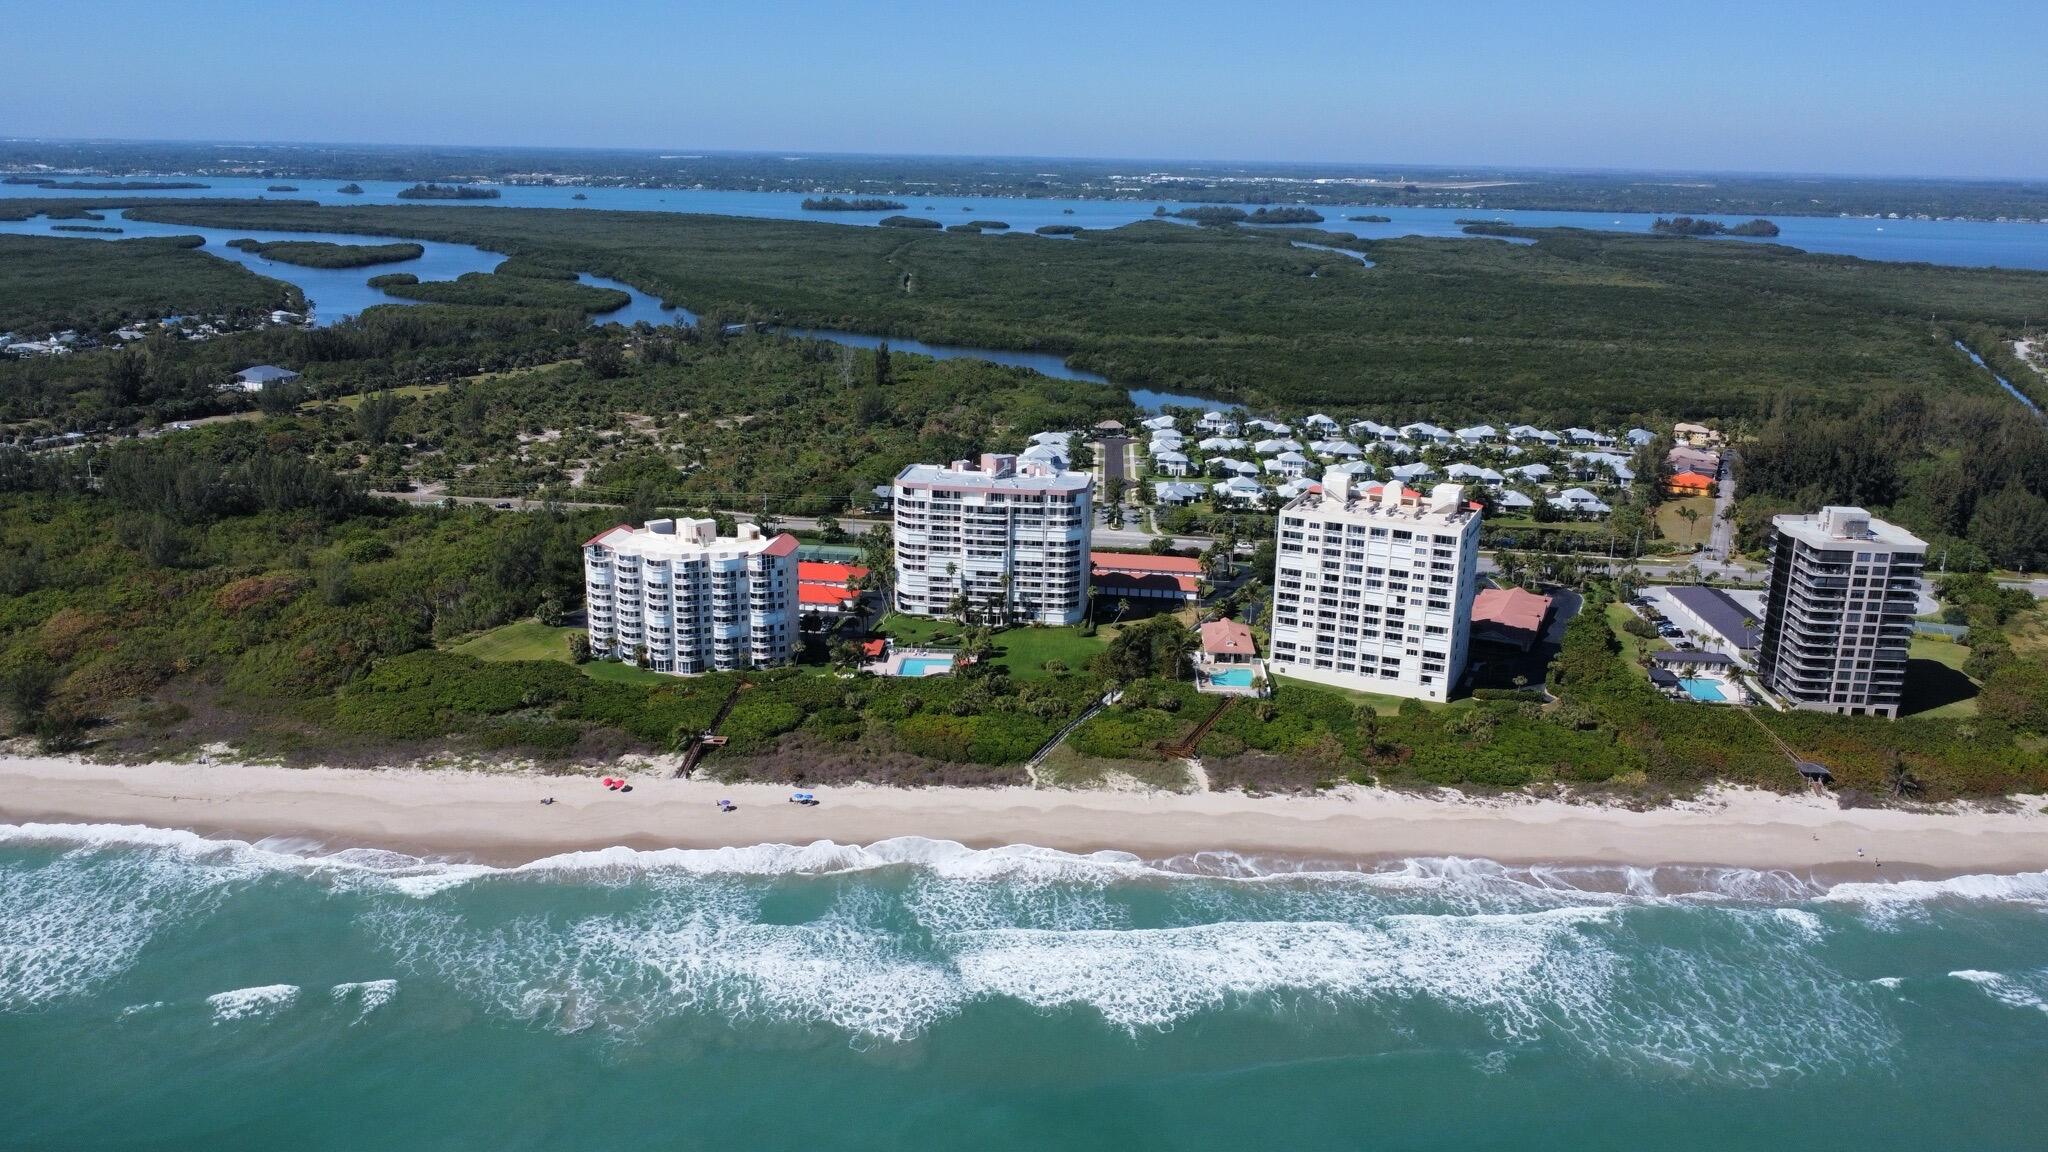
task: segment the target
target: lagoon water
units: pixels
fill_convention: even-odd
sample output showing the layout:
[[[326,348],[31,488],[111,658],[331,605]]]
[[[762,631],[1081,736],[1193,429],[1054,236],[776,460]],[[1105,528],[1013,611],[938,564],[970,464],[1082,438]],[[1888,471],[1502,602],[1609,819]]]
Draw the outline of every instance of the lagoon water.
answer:
[[[503,871],[358,850],[331,855],[135,828],[0,827],[0,1144],[26,1148],[556,1148],[1403,1149],[2040,1148],[2048,1104],[2048,873],[1873,885],[1732,870],[1519,869],[1444,859],[1325,869],[1215,855],[1149,866],[1127,857],[895,841],[876,846],[593,853]]]
[[[2048,269],[2048,223],[1774,216],[1783,233],[1772,242],[1817,252],[1866,258],[1973,266]],[[500,185],[497,200],[429,202],[442,205],[687,212],[871,226],[894,212],[805,212],[800,205],[806,194],[699,189],[586,188],[565,186]],[[1647,232],[1654,214],[1346,206],[1319,206],[1327,221],[1318,227],[1371,239],[1405,236],[1461,236],[1460,218],[1497,219],[1519,225]],[[972,219],[998,219],[1023,232],[1054,223],[1107,229],[1150,217],[1157,206],[1176,207],[1171,199],[1118,200],[930,197],[898,196],[906,214],[927,215],[946,225]],[[343,195],[334,190],[343,182],[297,180],[298,193],[266,193],[273,180],[251,177],[204,177],[209,188],[136,193],[153,197],[190,198],[230,197],[314,201],[324,204],[409,204],[395,195],[411,182],[358,181],[362,195]],[[0,183],[0,198],[95,195]],[[1342,219],[1347,213],[1389,215],[1387,224],[1355,223]],[[1719,242],[1752,242],[1739,237]]]

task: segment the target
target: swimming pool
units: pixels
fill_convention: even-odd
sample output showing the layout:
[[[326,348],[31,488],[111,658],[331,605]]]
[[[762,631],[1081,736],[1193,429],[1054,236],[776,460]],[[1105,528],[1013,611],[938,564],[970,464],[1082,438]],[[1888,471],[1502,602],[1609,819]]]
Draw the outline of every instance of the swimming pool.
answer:
[[[1252,686],[1254,682],[1253,670],[1247,667],[1209,673],[1207,678],[1210,683],[1221,686],[1247,688]]]
[[[951,656],[946,657],[906,657],[900,662],[898,675],[905,677],[919,677],[930,675],[950,673],[954,661]]]
[[[1708,702],[1726,702],[1727,698],[1718,682],[1710,680],[1681,678],[1679,682],[1688,694],[1697,701]]]

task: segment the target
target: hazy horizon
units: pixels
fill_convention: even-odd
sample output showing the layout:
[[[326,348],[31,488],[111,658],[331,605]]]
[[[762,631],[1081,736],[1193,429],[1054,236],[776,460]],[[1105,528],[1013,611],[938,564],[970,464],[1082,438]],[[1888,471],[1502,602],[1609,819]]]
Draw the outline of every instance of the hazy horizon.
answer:
[[[2048,179],[2048,121],[2025,111],[2048,106],[2048,82],[2038,65],[2038,8],[2005,0],[1973,0],[1936,13],[1895,0],[1785,8],[1746,0],[1685,21],[1655,20],[1636,7],[1601,1],[1557,13],[1491,0],[1370,11],[1319,0],[1270,16],[1227,4],[995,4],[969,17],[927,0],[863,7],[800,3],[758,5],[740,19],[712,6],[630,0],[597,13],[524,3],[411,6],[380,0],[351,6],[344,24],[315,9],[213,0],[177,10],[109,0],[77,34],[44,38],[0,75],[9,135],[38,138],[377,143],[385,146],[574,147],[725,152],[1140,159],[1216,162],[1992,179]],[[34,1],[14,24],[62,31],[76,10]]]

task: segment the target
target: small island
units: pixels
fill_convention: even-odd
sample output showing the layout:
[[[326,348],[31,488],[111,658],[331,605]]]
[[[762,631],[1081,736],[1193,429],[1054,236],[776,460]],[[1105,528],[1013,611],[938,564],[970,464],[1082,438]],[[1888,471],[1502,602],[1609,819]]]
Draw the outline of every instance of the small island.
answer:
[[[1084,230],[1078,225],[1054,224],[1037,227],[1034,232],[1039,235],[1050,236],[1072,236],[1080,233]]]
[[[834,196],[818,198],[807,198],[801,202],[801,208],[806,211],[831,212],[866,212],[899,211],[908,209],[905,203],[883,198],[860,198],[850,199]]]
[[[287,184],[275,184],[267,186],[266,192],[281,193],[296,192],[300,191],[298,186]]]
[[[112,226],[83,224],[52,224],[50,230],[56,232],[89,233],[120,234],[124,232],[124,228]]]
[[[1392,218],[1388,216],[1375,214],[1366,214],[1364,215],[1350,215],[1345,217],[1346,221],[1373,223],[1392,223]]]
[[[1309,224],[1325,222],[1326,217],[1311,208],[1294,206],[1271,208],[1262,207],[1255,210],[1245,222],[1255,224]]]
[[[456,184],[442,184],[427,182],[415,184],[396,193],[399,199],[428,200],[469,200],[498,199],[502,193],[495,188]]]
[[[374,245],[351,245],[320,241],[292,241],[262,242],[248,237],[228,241],[228,246],[269,259],[305,267],[338,269],[359,267],[417,259],[425,252],[421,244],[408,242]]]
[[[388,273],[370,277],[366,282],[369,287],[380,289],[395,287],[417,285],[420,281],[418,276],[412,273]]]
[[[1649,228],[1655,234],[1676,236],[1711,236],[1776,237],[1781,233],[1776,223],[1760,218],[1730,226],[1719,220],[1681,216],[1669,219],[1658,216]]]
[[[1010,229],[1011,225],[1004,221],[982,220],[975,220],[968,222],[974,227],[982,230],[999,231]]]
[[[926,229],[936,230],[942,226],[936,221],[924,218],[894,215],[882,219],[878,222],[880,226],[885,227]]]
[[[1250,214],[1239,208],[1222,205],[1204,205],[1192,207],[1182,208],[1172,213],[1175,217],[1190,220],[1205,226],[1217,226],[1234,224],[1249,220]]]
[[[582,192],[573,193],[572,200],[581,201],[587,200],[588,198],[586,194]]]
[[[360,185],[353,183],[348,183],[337,188],[336,191],[339,194],[358,195],[363,193],[363,189]]]

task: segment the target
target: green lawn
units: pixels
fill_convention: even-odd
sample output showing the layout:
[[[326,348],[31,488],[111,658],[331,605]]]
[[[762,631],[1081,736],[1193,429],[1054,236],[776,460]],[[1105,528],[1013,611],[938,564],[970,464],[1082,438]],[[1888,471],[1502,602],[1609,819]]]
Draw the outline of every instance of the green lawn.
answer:
[[[432,384],[428,385],[411,385],[383,390],[395,398],[404,399],[420,398],[447,390],[448,384]],[[361,406],[367,396],[374,393],[358,393],[340,397],[333,401],[345,408],[353,409]],[[301,408],[315,407],[327,401],[307,401]]]
[[[937,637],[945,637],[950,645],[964,628],[958,621],[946,618],[927,618],[892,612],[884,617],[877,627],[878,631],[890,637],[900,646],[933,644]]]
[[[567,637],[582,630],[572,626],[546,626],[531,620],[522,620],[487,631],[456,644],[452,651],[485,661],[569,660]]]
[[[1344,688],[1293,677],[1274,675],[1271,678],[1276,687],[1289,686],[1342,695],[1356,702],[1370,704],[1377,715],[1395,715],[1408,698]],[[1443,710],[1471,704],[1470,698],[1443,703],[1428,701],[1417,701],[1429,710]]]
[[[1633,666],[1638,664],[1642,653],[1665,650],[1670,646],[1661,638],[1646,639],[1632,635],[1624,629],[1625,622],[1636,615],[1627,605],[1617,602],[1608,604],[1605,610],[1605,619],[1620,643],[1625,661]]]
[[[1714,498],[1709,495],[1668,499],[1657,508],[1656,524],[1666,540],[1676,543],[1687,549],[1708,543],[1712,533]],[[1684,509],[1691,509],[1699,515],[1696,522],[1688,523],[1681,514]]]
[[[1900,715],[1928,718],[1955,718],[1975,716],[1978,711],[1978,685],[1960,670],[1971,652],[1967,645],[1916,635],[1909,644],[1907,675],[1900,708]]]
[[[1103,635],[1083,636],[1078,627],[1029,627],[1011,629],[997,634],[993,641],[998,653],[995,662],[1009,669],[1014,677],[1026,679],[1049,675],[1042,666],[1049,660],[1060,659],[1071,671],[1083,670],[1092,658],[1106,646],[1107,640]]]
[[[544,626],[530,619],[504,625],[469,638],[453,646],[453,652],[486,661],[570,661],[566,638],[583,630],[574,626]],[[674,682],[672,677],[623,662],[594,660],[580,666],[585,675],[597,680],[630,684],[653,685]]]

